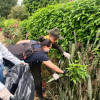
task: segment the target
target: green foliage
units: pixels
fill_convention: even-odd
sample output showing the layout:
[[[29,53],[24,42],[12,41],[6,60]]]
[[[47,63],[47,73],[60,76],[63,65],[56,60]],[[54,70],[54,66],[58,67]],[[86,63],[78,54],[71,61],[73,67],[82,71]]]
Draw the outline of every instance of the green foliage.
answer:
[[[19,18],[21,20],[27,19],[28,18],[28,14],[25,10],[25,7],[24,6],[20,6],[16,5],[17,6],[12,7],[10,15],[7,17],[15,19]]]
[[[61,69],[67,69],[67,72],[64,77],[60,77],[59,82],[58,84],[57,82],[55,87],[56,87],[58,95],[59,100],[89,100],[89,99],[94,100],[99,100],[100,96],[99,95],[99,89],[98,87],[100,83],[99,84],[100,76],[100,70],[98,70],[100,65],[100,38],[99,40],[100,34],[98,33],[96,33],[96,37],[94,37],[94,41],[95,40],[93,44],[91,44],[90,40],[88,40],[85,47],[84,48],[83,44],[77,41],[76,33],[74,31],[74,37],[75,43],[69,42],[69,51],[71,55],[71,59],[70,60],[63,58],[65,59],[61,58],[60,57],[60,61],[57,62]],[[53,62],[54,61],[56,61],[56,55],[53,54],[54,58]],[[52,97],[55,98],[55,92],[54,95],[52,91],[51,90]],[[49,80],[48,82],[52,81],[53,80]],[[58,99],[54,99],[57,100],[58,100]],[[88,76],[88,80],[87,78]],[[87,81],[84,81],[85,80]]]
[[[0,17],[0,28],[4,27],[4,23],[5,19],[4,17]]]
[[[77,82],[81,82],[82,80],[86,80],[88,76],[87,71],[87,67],[86,69],[87,65],[75,64],[70,64],[68,68],[66,68],[69,73],[70,71],[69,77],[71,78],[71,82],[72,80],[76,85]],[[80,81],[80,79],[81,79],[81,80]]]
[[[64,37],[63,41],[59,41],[59,44],[63,43],[62,44],[61,46],[66,50],[66,45],[68,45],[68,41],[74,41],[74,36],[73,38],[74,30],[76,33],[77,41],[79,41],[85,44],[89,38],[90,40],[91,38],[91,42],[93,42],[97,31],[99,30],[100,26],[100,5],[97,5],[97,1],[99,0],[74,0],[76,1],[65,3],[67,4],[61,4],[48,6],[45,8],[40,9],[36,12],[28,19],[26,28],[31,35],[29,38],[32,39],[36,39],[40,36],[43,36],[49,34],[44,30],[49,29],[51,29],[55,27],[58,27],[60,30],[61,35]],[[24,25],[24,22],[23,23]]]
[[[70,0],[23,0],[23,2],[26,7],[27,11],[31,14],[37,10],[37,9],[45,7],[48,5],[50,5],[60,3],[65,3]]]
[[[17,1],[19,0],[0,0],[0,16],[3,17],[7,18],[7,17],[10,13],[11,7],[12,7],[17,4]]]
[[[23,20],[25,21],[20,21],[19,23],[19,27],[22,35],[23,35],[22,39],[28,39],[28,36],[31,34],[28,34],[28,30],[26,26],[27,26],[28,22],[28,20]]]
[[[12,19],[7,19],[4,21],[4,25],[5,27],[13,25],[15,22],[16,21],[18,20]]]
[[[7,44],[14,44],[21,39],[21,33],[19,27],[19,21],[17,20],[11,19],[9,20],[5,20],[4,25],[6,26],[4,27],[3,28],[3,34],[6,39]]]

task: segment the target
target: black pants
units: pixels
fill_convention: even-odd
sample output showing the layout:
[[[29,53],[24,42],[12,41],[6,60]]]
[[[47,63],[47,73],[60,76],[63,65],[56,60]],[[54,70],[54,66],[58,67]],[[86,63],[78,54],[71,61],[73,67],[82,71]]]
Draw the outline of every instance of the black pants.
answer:
[[[34,78],[35,84],[35,88],[39,97],[42,98],[43,97],[42,92],[42,82],[41,69],[41,63],[40,62],[36,63],[38,62],[31,62],[30,64],[29,62],[30,70]]]

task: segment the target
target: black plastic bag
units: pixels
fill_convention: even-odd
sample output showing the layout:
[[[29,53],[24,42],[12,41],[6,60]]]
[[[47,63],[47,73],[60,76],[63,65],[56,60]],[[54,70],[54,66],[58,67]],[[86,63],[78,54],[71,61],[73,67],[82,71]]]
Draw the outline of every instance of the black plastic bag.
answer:
[[[3,62],[4,66],[8,66],[6,67],[11,68],[16,64],[14,64],[10,61],[4,58],[3,57]]]
[[[33,76],[32,75],[29,71],[29,67],[30,66],[26,65],[20,64],[22,65],[17,65],[11,68],[10,72],[9,70],[5,77],[5,85],[10,92],[14,95],[14,99],[13,97],[12,100],[33,100],[34,96],[34,92],[35,88]]]

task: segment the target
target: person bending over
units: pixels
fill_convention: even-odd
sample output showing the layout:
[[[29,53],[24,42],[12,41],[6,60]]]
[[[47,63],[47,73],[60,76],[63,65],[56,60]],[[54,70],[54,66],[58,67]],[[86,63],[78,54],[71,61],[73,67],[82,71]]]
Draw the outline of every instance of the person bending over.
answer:
[[[41,37],[39,38],[40,44],[37,44],[33,46],[36,47],[43,49],[40,51],[36,51],[30,56],[24,60],[26,63],[29,63],[30,69],[31,72],[34,78],[35,83],[35,87],[37,91],[37,93],[40,98],[40,100],[50,100],[46,98],[42,95],[42,84],[41,69],[41,64],[43,63],[44,64],[49,68],[53,70],[58,73],[64,73],[64,71],[60,69],[60,68],[50,61],[47,55],[46,54],[50,49],[52,46],[52,42],[48,39],[43,38],[45,37]],[[59,77],[56,73],[52,75],[54,76],[52,77],[55,77],[57,80]]]

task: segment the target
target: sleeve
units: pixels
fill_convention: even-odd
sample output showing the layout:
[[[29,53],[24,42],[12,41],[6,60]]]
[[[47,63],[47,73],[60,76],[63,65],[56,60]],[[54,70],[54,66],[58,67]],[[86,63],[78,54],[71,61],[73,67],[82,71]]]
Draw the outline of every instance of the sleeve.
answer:
[[[62,48],[56,43],[55,43],[51,46],[55,49],[56,49],[61,53],[65,52],[64,51],[63,48]],[[54,74],[54,71],[51,69],[47,67],[47,69],[50,73],[51,75]]]
[[[14,56],[14,55],[10,53],[6,47],[1,43],[0,42],[0,47],[3,58],[4,58],[10,61],[15,64],[21,63],[20,62],[20,60]]]
[[[62,48],[56,43],[55,43],[51,46],[55,49],[56,49],[61,53],[65,52],[64,51],[63,48]]]

